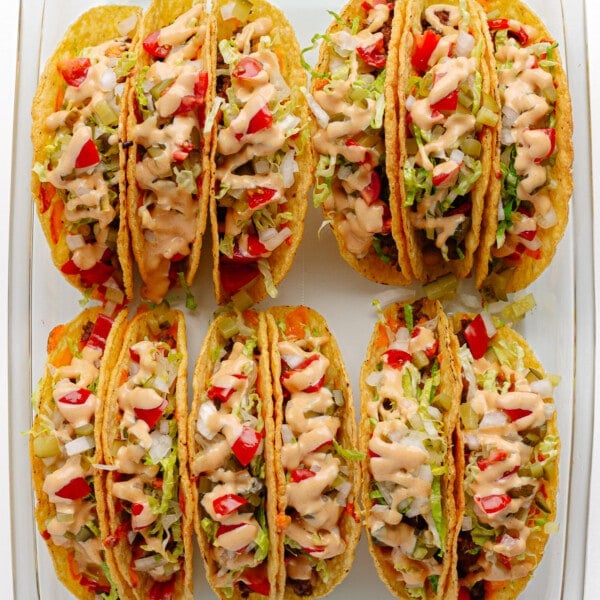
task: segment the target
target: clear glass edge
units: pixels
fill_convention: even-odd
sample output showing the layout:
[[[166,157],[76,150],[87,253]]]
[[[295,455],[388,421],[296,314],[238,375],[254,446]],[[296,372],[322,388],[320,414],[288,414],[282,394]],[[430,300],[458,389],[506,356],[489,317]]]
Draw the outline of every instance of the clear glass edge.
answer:
[[[9,339],[12,348],[17,338],[13,333],[14,328],[20,331],[21,340],[23,339],[22,318],[23,313],[30,318],[25,319],[30,334],[26,336],[26,348],[20,348],[20,352],[11,350],[10,374],[13,375],[9,384],[10,390],[9,398],[30,398],[32,376],[40,376],[32,371],[33,332],[31,328],[31,308],[33,303],[32,294],[32,285],[27,286],[27,298],[20,297],[17,289],[19,285],[17,273],[31,272],[31,257],[35,242],[35,233],[29,235],[29,252],[24,255],[19,256],[18,248],[23,250],[23,240],[15,240],[15,231],[33,232],[35,224],[32,228],[32,210],[22,207],[18,210],[14,209],[11,220],[11,258],[9,278],[10,286],[9,309],[8,313],[9,321]],[[574,508],[573,493],[576,488],[582,496],[588,498],[588,494],[581,494],[580,483],[586,480],[584,469],[569,469],[569,501],[565,503],[565,511],[568,515],[568,527],[570,534],[562,548],[563,562],[563,588],[561,596],[567,598],[582,597],[578,594],[572,595],[575,591],[571,586],[567,591],[564,587],[568,581],[573,582],[573,570],[569,570],[569,562],[579,566],[577,570],[581,571],[582,557],[579,552],[573,553],[569,551],[570,545],[573,540],[574,529],[585,532],[585,526],[581,526],[581,519],[575,513],[582,514]],[[580,326],[581,320],[577,319],[577,315],[593,314],[593,305],[589,300],[590,296],[589,291],[590,284],[593,280],[593,271],[589,263],[585,260],[583,265],[573,260],[575,256],[571,255],[571,265],[576,273],[574,284],[576,285],[583,281],[583,285],[574,288],[574,297],[576,310],[574,314],[575,323],[574,332],[577,338],[578,347],[584,339],[590,340],[589,330]],[[574,459],[591,454],[591,444],[584,443],[591,439],[588,431],[576,424],[582,420],[587,421],[588,427],[591,421],[586,413],[578,409],[578,403],[574,402],[574,418],[572,424],[571,440],[572,440],[570,456],[568,458],[569,464],[574,464]],[[581,180],[578,176],[583,176],[588,181],[591,170],[589,162],[590,152],[581,152],[580,143],[589,148],[589,133],[586,137],[583,133],[589,130],[582,121],[581,113],[577,111],[577,107],[574,101],[574,114],[577,115],[575,129],[576,149],[584,156],[588,157],[587,164],[580,163],[582,167],[574,172],[578,188],[577,197],[589,198],[591,194],[585,194],[586,190],[579,191],[582,185]],[[573,52],[571,47],[573,43],[572,38],[575,36],[569,36],[564,24],[576,22],[570,19],[574,17],[581,18],[581,2],[574,3],[561,1],[562,19],[566,43],[566,60],[568,69],[571,74],[573,64],[580,61],[581,57],[578,52]],[[591,248],[592,237],[589,231],[589,220],[584,212],[572,208],[571,227],[577,226],[578,235],[575,242],[575,250],[586,246],[585,240]],[[10,443],[11,451],[11,459],[13,478],[11,487],[14,491],[18,485],[17,478],[17,471],[19,479],[22,474],[19,470],[14,468],[15,464],[15,453],[17,448],[23,444],[23,437],[21,433],[15,431],[13,426]],[[26,551],[30,544],[25,541],[29,536],[22,537],[22,524],[18,523],[14,528],[15,534],[19,539],[18,544],[13,537],[13,557],[32,556]],[[582,353],[575,350],[574,361],[575,371],[579,373],[590,373],[589,357],[583,358]],[[16,384],[14,376],[17,372],[16,364],[27,365],[26,374],[20,371],[28,391],[25,395],[17,393],[23,390],[23,385]],[[580,383],[582,379],[578,378],[577,382],[573,381],[572,390],[572,397],[574,401],[579,395],[582,389],[589,392],[589,382]],[[30,26],[35,2],[23,4],[28,5],[21,23],[28,23],[28,37],[32,30]],[[28,111],[19,110],[17,114],[19,118],[18,123],[18,131],[28,131],[27,122]],[[22,164],[21,159],[24,151],[22,147],[16,146],[15,159],[15,164]],[[15,568],[16,574],[16,579],[24,580],[22,564]],[[29,532],[34,541],[31,545],[34,548],[37,537],[32,522]],[[28,222],[30,226],[19,230],[18,223]],[[578,508],[584,508],[587,515],[587,502],[584,507],[581,501],[576,502]],[[589,106],[582,100],[579,104],[584,103],[586,119],[589,112]],[[19,102],[22,107],[22,102],[29,100],[19,93]],[[27,362],[23,363],[18,359],[23,356],[28,356]],[[21,60],[24,54],[31,54],[31,52],[24,52],[21,46],[20,54]],[[15,500],[13,493],[13,507],[21,504]],[[14,188],[23,188],[22,181],[20,185],[15,184]],[[582,229],[586,231],[585,235],[579,236]],[[583,581],[583,577],[576,577],[577,580]],[[577,54],[577,58],[572,58],[573,54]],[[22,60],[21,65],[28,63]],[[24,195],[20,197],[28,197],[28,193]],[[589,465],[591,461],[583,461]],[[33,557],[38,554],[34,550]],[[570,554],[575,555],[570,560]],[[571,573],[568,578],[565,573]],[[526,591],[524,597],[529,597]],[[39,592],[39,588],[36,584],[37,592]],[[18,347],[23,345],[17,342]],[[587,473],[589,481],[589,468]],[[30,491],[29,498],[33,496]],[[580,540],[585,538],[577,536]],[[20,563],[28,561],[17,561]],[[588,167],[587,172],[584,167]],[[590,314],[590,304],[592,309]],[[50,326],[55,323],[45,325]],[[55,597],[43,595],[45,597]],[[18,586],[14,589],[19,590]]]

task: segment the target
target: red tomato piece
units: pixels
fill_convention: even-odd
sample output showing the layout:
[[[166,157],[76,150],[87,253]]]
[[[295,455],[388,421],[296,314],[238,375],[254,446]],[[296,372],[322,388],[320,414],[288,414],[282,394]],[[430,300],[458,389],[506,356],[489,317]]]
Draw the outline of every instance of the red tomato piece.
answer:
[[[194,84],[194,94],[198,100],[202,99],[204,101],[208,87],[208,72],[198,72],[197,80]]]
[[[83,498],[90,494],[92,490],[90,486],[84,477],[76,477],[56,492],[56,495],[63,498],[75,501]]]
[[[110,594],[110,584],[106,583],[102,583],[83,574],[82,574],[78,582],[84,587],[85,587],[92,592],[99,594],[103,593]]]
[[[246,193],[249,207],[252,211],[266,205],[272,200],[276,193],[276,189],[259,187],[257,188],[248,189]]]
[[[507,457],[506,451],[499,449],[493,449],[487,458],[481,458],[477,460],[477,464],[480,470],[486,470],[489,466],[498,462],[504,461]]]
[[[86,270],[80,270],[79,274],[83,283],[89,287],[96,284],[99,285],[104,283],[111,277],[115,270],[115,269],[111,264],[107,264],[103,262],[99,262],[91,268]]]
[[[243,425],[241,434],[236,440],[231,447],[232,451],[242,466],[247,466],[255,456],[260,444],[262,437],[255,429]]]
[[[381,191],[381,181],[379,176],[376,171],[371,171],[371,177],[368,185],[363,188],[360,193],[365,202],[370,205],[371,204],[378,199]]]
[[[174,161],[179,162],[183,162],[189,155],[194,148],[194,145],[189,141],[181,144],[173,153],[172,157]]]
[[[113,324],[113,320],[109,317],[101,313],[96,320],[89,338],[86,343],[86,345],[92,347],[104,350],[107,339]]]
[[[244,526],[244,523],[238,523],[229,525],[224,524],[220,524],[217,529],[216,536],[217,538],[224,534],[239,528],[240,527]]]
[[[483,319],[479,313],[464,330],[464,336],[470,349],[474,359],[478,359],[484,356],[484,355],[487,350],[489,339]]]
[[[88,139],[83,145],[75,162],[75,168],[79,169],[82,168],[86,168],[94,166],[100,162],[100,156],[96,146],[92,139]]]
[[[494,514],[500,512],[510,504],[511,500],[510,496],[507,494],[496,494],[483,497],[475,497],[475,501],[486,514]]]
[[[235,388],[227,388],[216,386],[211,386],[207,391],[207,395],[212,401],[217,400],[222,403],[226,403],[231,395],[233,394]]]
[[[461,164],[456,164],[456,166],[448,171],[442,172],[437,174],[432,177],[432,182],[435,187],[448,187],[453,184],[457,176],[460,169]]]
[[[186,95],[181,98],[180,104],[173,114],[174,115],[180,115],[185,114],[192,111],[196,107],[198,103],[196,97],[192,95]]]
[[[75,405],[79,405],[84,404],[92,393],[89,389],[83,388],[79,388],[81,389],[74,390],[59,399],[58,401],[64,404]]]
[[[385,52],[383,36],[374,43],[366,47],[357,47],[357,52],[360,58],[368,65],[377,68],[381,68],[385,67],[387,58]]]
[[[463,586],[461,586],[459,590],[458,596],[458,600],[471,600],[471,595],[470,591],[467,587]]]
[[[142,420],[146,422],[149,428],[149,429],[153,429],[163,414],[168,404],[167,400],[165,398],[162,403],[155,408],[150,409],[134,408],[134,412],[137,418]]]
[[[535,231],[537,230],[531,230],[527,231],[524,231],[518,234],[520,235],[518,236],[528,241],[532,241],[535,237],[537,232]]]
[[[256,59],[250,56],[244,56],[237,64],[232,71],[232,77],[243,80],[254,79],[263,69],[263,65]]]
[[[253,258],[259,258],[264,256],[268,256],[270,253],[264,245],[260,241],[258,237],[253,235],[249,235],[247,243],[247,250],[249,255]]]
[[[457,109],[458,103],[458,89],[455,89],[437,102],[431,105],[432,111],[453,111]]]
[[[414,69],[419,73],[425,73],[428,68],[428,62],[439,41],[442,37],[429,28],[422,35],[414,34],[414,50],[411,59],[411,63]]]
[[[492,31],[498,30],[509,29],[510,31],[521,45],[523,46],[527,44],[530,38],[522,26],[518,30],[514,30],[510,28],[510,23],[509,19],[503,18],[498,19],[494,19],[488,20],[488,28]]]
[[[240,577],[240,580],[244,582],[249,589],[258,594],[266,596],[270,595],[270,585],[266,569],[262,566],[256,566],[258,567],[247,568]]]
[[[536,158],[534,162],[538,164],[544,160],[550,157],[554,154],[556,147],[556,132],[555,128],[547,128],[539,130],[544,132],[548,136],[550,143],[550,148],[547,154],[541,157]]]
[[[518,409],[503,409],[503,411],[509,418],[513,422],[527,416],[531,414],[531,410],[516,408]]]
[[[303,390],[301,390],[305,393],[314,393],[319,391],[323,386],[325,377],[323,375],[317,382],[307,387]]]
[[[213,500],[213,508],[216,514],[223,516],[230,514],[249,502],[244,497],[234,494],[226,494]]]
[[[290,475],[293,482],[297,483],[315,476],[316,472],[306,468],[299,468],[291,471]]]
[[[136,516],[140,515],[143,511],[144,509],[144,505],[140,503],[133,503],[131,508],[132,512],[133,515]]]
[[[58,63],[57,68],[62,77],[69,86],[75,87],[79,87],[81,84],[86,79],[88,71],[91,66],[89,58],[80,57],[80,58],[65,59]]]
[[[229,262],[221,257],[220,264],[220,280],[224,293],[231,297],[261,274],[255,261],[248,264]]]
[[[502,554],[498,554],[497,557],[498,557],[498,561],[501,563],[504,568],[510,571],[511,569],[511,561],[510,557],[507,556]]]
[[[406,362],[410,362],[412,357],[411,354],[405,351],[397,349],[391,349],[386,351],[383,355],[387,364],[391,367],[397,369],[401,368]]]
[[[150,34],[145,38],[143,42],[143,46],[144,50],[152,56],[156,58],[163,59],[168,55],[171,49],[171,45],[160,45],[158,41],[160,33],[160,29]]]
[[[149,600],[173,600],[175,588],[175,577],[171,577],[168,581],[154,581],[150,590],[149,595]]]
[[[272,126],[273,120],[273,116],[267,105],[264,105],[250,120],[247,130],[246,134],[252,134],[268,128]]]

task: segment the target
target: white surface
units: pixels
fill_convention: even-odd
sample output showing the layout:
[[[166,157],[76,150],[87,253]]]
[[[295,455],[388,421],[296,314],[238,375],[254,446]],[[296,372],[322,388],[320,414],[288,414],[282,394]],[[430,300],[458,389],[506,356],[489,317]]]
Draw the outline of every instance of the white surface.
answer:
[[[1,131],[0,190],[12,203],[0,202],[1,279],[8,296],[0,298],[0,385],[0,420],[0,490],[10,475],[12,512],[5,505],[7,498],[0,493],[0,518],[12,515],[2,532],[7,534],[13,526],[12,555],[4,542],[0,544],[0,582],[13,582],[15,599],[60,599],[68,597],[61,585],[56,581],[45,546],[35,531],[26,436],[21,434],[31,426],[30,393],[43,370],[47,334],[54,325],[71,319],[81,310],[78,293],[63,280],[51,263],[48,249],[32,210],[29,191],[30,148],[29,143],[29,108],[39,70],[69,22],[93,2],[86,0],[27,0],[22,6],[19,80],[16,86],[10,70],[15,65],[17,1],[3,7],[0,18],[3,34],[0,47],[6,60],[1,76],[0,111]],[[592,199],[588,94],[583,0],[564,1],[564,17],[559,0],[531,0],[527,3],[544,18],[566,57],[575,114],[575,188],[570,224],[552,265],[532,287],[539,305],[521,327],[546,369],[563,377],[556,399],[563,446],[557,534],[551,537],[543,560],[522,599],[583,598],[593,418],[595,340],[593,259],[597,251],[592,244]],[[358,402],[358,372],[375,319],[371,301],[389,288],[364,281],[340,259],[332,236],[327,231],[317,238],[320,214],[310,205],[304,237],[291,273],[281,286],[277,303],[307,304],[324,314],[341,346]],[[313,34],[324,30],[331,19],[324,9],[339,10],[342,1],[279,0],[297,29],[301,47],[307,46]],[[329,598],[389,598],[389,594],[377,577],[363,539],[352,572]],[[190,365],[194,363],[205,327],[214,307],[207,250],[193,290],[201,308],[194,314],[187,313]],[[589,526],[587,597],[598,598],[594,574],[600,563],[597,527]],[[600,471],[594,466],[591,523],[599,523]],[[11,89],[17,89],[16,140],[14,150],[9,142],[12,119]],[[597,24],[600,11],[597,0],[586,1],[598,15],[588,14],[588,23]],[[200,574],[196,579],[197,598],[208,592]],[[598,47],[597,32],[589,31],[590,46]],[[11,185],[10,157],[3,154],[13,150],[13,156]],[[591,67],[591,84],[600,80]]]

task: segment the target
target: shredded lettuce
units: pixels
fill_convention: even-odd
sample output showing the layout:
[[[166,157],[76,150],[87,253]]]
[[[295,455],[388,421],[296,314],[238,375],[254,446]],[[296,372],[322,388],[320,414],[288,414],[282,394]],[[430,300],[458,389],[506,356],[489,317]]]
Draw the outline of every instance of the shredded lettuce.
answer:
[[[338,443],[334,438],[333,441],[333,445],[335,450],[337,454],[343,458],[348,461],[354,461],[363,460],[366,458],[365,454],[356,450],[349,449],[345,448]]]
[[[278,293],[277,289],[274,283],[269,263],[266,259],[261,259],[257,261],[258,268],[263,277],[266,290],[269,296],[273,298],[277,297]]]
[[[440,543],[440,547],[442,551],[445,546],[445,541],[447,533],[447,529],[443,513],[441,485],[441,476],[434,476],[432,483],[431,500],[431,512],[437,532],[438,532]]]

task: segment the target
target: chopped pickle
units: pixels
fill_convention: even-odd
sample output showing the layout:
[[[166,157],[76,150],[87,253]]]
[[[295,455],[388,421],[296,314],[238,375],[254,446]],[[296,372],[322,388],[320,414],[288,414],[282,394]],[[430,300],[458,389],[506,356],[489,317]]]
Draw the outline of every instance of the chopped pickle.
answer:
[[[94,432],[94,426],[91,422],[81,426],[75,429],[75,433],[79,436],[85,436],[92,435]]]
[[[43,434],[45,435],[40,435],[34,438],[33,443],[33,448],[35,456],[42,458],[48,458],[56,456],[61,453],[60,447],[58,441],[54,435],[50,434]]]
[[[227,317],[222,319],[219,323],[219,329],[222,335],[226,338],[231,338],[239,332],[239,326],[237,320],[233,317]]]
[[[94,113],[98,120],[99,124],[109,127],[118,124],[118,115],[108,103],[106,100],[101,100],[95,104],[94,109]]]
[[[175,78],[169,78],[164,80],[163,80],[157,84],[150,90],[150,94],[151,94],[154,100],[158,100],[162,94],[173,82]]]
[[[418,349],[412,356],[412,363],[419,369],[426,367],[429,363],[429,359],[424,351]]]
[[[535,308],[536,304],[534,296],[531,293],[511,303],[502,310],[500,314],[507,322],[513,323],[523,318],[525,314]]]
[[[430,283],[426,284],[423,288],[428,299],[440,299],[448,297],[455,293],[458,285],[458,278],[453,274],[448,274]]]
[[[432,402],[433,405],[442,410],[449,410],[452,404],[452,399],[447,393],[442,392],[437,394],[434,398]]]
[[[232,301],[233,305],[236,310],[243,311],[251,307],[254,303],[250,295],[245,290],[241,290],[232,297]]]
[[[460,415],[461,421],[465,430],[476,430],[478,426],[479,418],[478,414],[473,410],[470,404],[461,404],[460,409]]]

